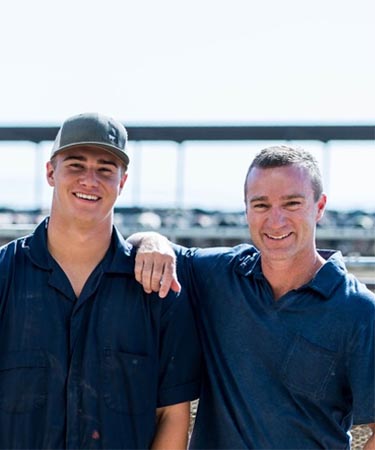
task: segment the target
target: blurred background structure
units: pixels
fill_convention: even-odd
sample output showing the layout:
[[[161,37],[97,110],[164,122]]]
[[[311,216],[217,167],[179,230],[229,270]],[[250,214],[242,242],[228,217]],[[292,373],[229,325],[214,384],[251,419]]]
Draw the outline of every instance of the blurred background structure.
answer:
[[[186,143],[198,140],[203,143],[212,141],[219,142],[249,142],[265,140],[288,143],[297,137],[300,141],[314,140],[323,145],[323,164],[330,164],[330,149],[327,145],[332,141],[343,140],[373,141],[374,127],[368,126],[225,126],[215,127],[181,126],[149,127],[128,127],[129,135],[136,146],[138,142],[172,142],[177,145],[176,150],[177,154],[175,171],[177,182],[175,188],[175,193],[169,191],[170,201],[174,206],[142,205],[138,200],[133,207],[116,207],[115,222],[125,236],[135,231],[144,230],[157,230],[177,242],[190,246],[233,245],[250,240],[243,210],[228,210],[228,204],[217,210],[185,207],[185,190],[190,184],[183,185],[186,178],[185,160],[187,156]],[[375,213],[363,210],[345,211],[337,211],[328,209],[317,230],[318,247],[323,248],[339,248],[347,258],[348,267],[371,288],[375,290]],[[39,173],[34,173],[35,201],[32,209],[0,208],[0,240],[4,243],[11,239],[29,232],[48,212],[48,207],[37,199],[43,199]],[[2,127],[0,131],[0,141],[19,142],[19,139],[35,143],[35,160],[40,158],[40,143],[52,140],[58,131],[57,127]],[[142,162],[138,155],[132,168],[138,175],[138,182],[134,187],[140,189],[142,178]],[[207,166],[206,183],[210,184],[210,170]],[[323,166],[323,173],[330,174],[330,168]],[[194,184],[195,180],[193,176],[188,182]],[[139,199],[140,193],[135,191],[135,197]],[[215,171],[215,163],[213,162],[211,171]],[[202,189],[203,197],[208,194]],[[218,197],[224,203],[218,190]]]

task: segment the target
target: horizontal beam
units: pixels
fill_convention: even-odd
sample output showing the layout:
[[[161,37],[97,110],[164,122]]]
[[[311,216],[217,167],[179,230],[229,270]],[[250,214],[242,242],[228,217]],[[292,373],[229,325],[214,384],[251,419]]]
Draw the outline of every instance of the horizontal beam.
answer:
[[[335,140],[351,140],[356,141],[375,140],[375,125],[331,125],[317,126],[307,125],[249,126],[245,125],[241,126],[131,126],[127,127],[130,141],[173,141],[179,143],[187,141],[217,141],[274,140],[280,141],[297,140],[312,140],[324,142]],[[53,141],[58,131],[58,127],[24,127],[15,126],[11,127],[0,127],[0,141],[28,141],[36,143],[44,141]]]
[[[213,239],[222,240],[226,239],[235,240],[239,242],[246,242],[250,241],[249,231],[247,226],[226,226],[196,227],[195,226],[184,228],[164,227],[152,230],[165,235],[173,241],[179,241],[182,239]],[[342,241],[366,241],[375,242],[375,230],[349,227],[338,227],[322,228],[318,227],[316,231],[316,238],[319,240]],[[14,239],[30,233],[35,229],[36,224],[4,224],[0,225],[0,237],[5,238]],[[140,231],[145,231],[138,224],[133,226],[129,225],[123,226],[118,225],[120,232],[125,236]],[[372,264],[375,265],[375,257],[373,257]]]

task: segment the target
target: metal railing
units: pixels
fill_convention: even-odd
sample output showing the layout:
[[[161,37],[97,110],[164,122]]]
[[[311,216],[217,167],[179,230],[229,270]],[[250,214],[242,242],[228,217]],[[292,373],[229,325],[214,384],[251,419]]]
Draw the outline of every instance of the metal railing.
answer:
[[[214,227],[202,228],[198,227],[180,228],[168,228],[166,227],[155,230],[166,236],[174,242],[180,242],[187,239],[195,239],[199,238],[203,242],[210,239],[212,240],[245,242],[249,242],[249,233],[247,227]],[[371,289],[375,289],[375,256],[344,256],[345,261],[348,271],[355,275]],[[321,229],[317,228],[317,240],[341,240],[345,239],[354,240],[366,239],[375,242],[375,230],[362,230],[351,228],[337,228]],[[36,226],[35,224],[11,224],[0,226],[0,242],[5,243],[11,240],[28,234],[32,232]],[[140,227],[120,227],[120,230],[125,237],[135,232],[140,231]]]

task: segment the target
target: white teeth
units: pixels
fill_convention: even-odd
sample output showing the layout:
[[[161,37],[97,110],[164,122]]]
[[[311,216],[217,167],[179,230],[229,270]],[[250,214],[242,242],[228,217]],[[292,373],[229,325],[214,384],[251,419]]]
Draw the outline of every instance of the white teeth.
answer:
[[[289,233],[279,236],[266,235],[271,239],[276,240],[281,240],[289,236],[291,234]]]
[[[92,195],[85,194],[81,193],[75,193],[75,195],[76,197],[84,199],[93,201],[98,200],[99,197]]]

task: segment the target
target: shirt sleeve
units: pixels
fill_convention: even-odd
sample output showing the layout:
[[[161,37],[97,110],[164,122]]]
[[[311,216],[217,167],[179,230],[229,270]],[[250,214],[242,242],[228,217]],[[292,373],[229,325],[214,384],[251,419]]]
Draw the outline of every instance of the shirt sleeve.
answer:
[[[366,424],[375,422],[375,321],[375,303],[370,304],[370,310],[359,324],[357,330],[352,347],[348,355],[348,371],[353,400],[353,410],[354,424]]]
[[[200,343],[189,297],[185,289],[178,296],[173,293],[163,300],[157,300],[163,302],[162,315],[161,320],[159,382],[158,399],[158,407],[194,400],[199,397],[201,371],[201,363],[202,357]]]
[[[0,247],[0,269],[1,267],[0,274],[0,310],[3,306],[4,298],[5,298],[7,289],[8,289],[11,278],[11,273],[14,267],[14,254],[16,253],[16,249],[15,240],[9,244]]]

